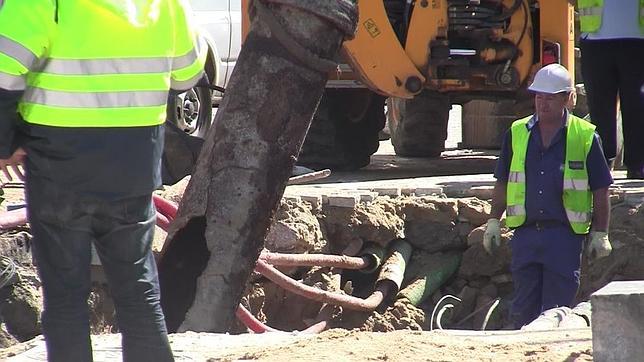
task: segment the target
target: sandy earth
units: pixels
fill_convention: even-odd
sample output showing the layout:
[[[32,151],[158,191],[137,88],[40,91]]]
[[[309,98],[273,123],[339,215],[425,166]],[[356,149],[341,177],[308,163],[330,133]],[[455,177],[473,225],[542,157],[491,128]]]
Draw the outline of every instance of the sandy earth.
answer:
[[[337,329],[326,331],[319,335],[295,335],[283,333],[266,335],[222,335],[198,333],[185,333],[170,336],[177,361],[257,360],[274,361],[363,361],[367,360],[424,361],[592,361],[592,342],[590,328],[585,329],[538,332],[500,332],[444,331],[423,332],[413,331],[398,331],[386,333],[362,332]],[[346,188],[346,181],[371,181],[389,173],[390,178],[397,178],[403,173],[408,177],[451,174],[451,172],[435,172],[447,164],[449,160],[440,160],[432,162],[395,158],[387,154],[374,155],[374,163],[358,175],[335,175],[326,182],[342,182]],[[46,361],[43,337],[32,340],[0,351],[0,360],[15,361]],[[95,361],[120,361],[120,336],[116,334],[93,335]],[[468,155],[461,155],[464,161],[450,160],[465,169],[484,173],[486,178],[476,184],[491,184],[489,172],[494,163],[494,155],[484,154],[473,161]],[[2,208],[8,203],[17,203],[24,200],[23,191],[20,187],[10,187],[5,189],[7,199]],[[618,177],[623,186],[642,191],[643,183],[626,182],[621,171]],[[450,177],[448,183],[456,183],[475,180],[473,174],[459,177]],[[425,186],[428,180],[416,179]],[[477,164],[480,170],[472,166],[473,162]]]
[[[421,332],[403,331],[384,333],[360,332],[335,329],[313,336],[275,333],[266,335],[223,335],[199,333],[174,334],[170,336],[177,361],[222,361],[243,360],[284,361],[431,361],[592,361],[591,333],[589,329],[541,332],[492,332],[446,331]],[[0,357],[10,362],[45,360],[44,343],[41,338],[0,352]],[[95,361],[120,361],[120,355],[118,335],[93,336]],[[11,357],[12,352],[21,354]]]

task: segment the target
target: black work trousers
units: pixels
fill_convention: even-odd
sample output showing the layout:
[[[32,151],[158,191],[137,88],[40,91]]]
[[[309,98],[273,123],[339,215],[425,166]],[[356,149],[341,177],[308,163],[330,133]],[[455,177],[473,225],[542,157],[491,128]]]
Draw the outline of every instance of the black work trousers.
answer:
[[[597,127],[597,131],[602,140],[605,157],[610,161],[617,156],[616,100],[619,95],[621,109],[624,140],[624,164],[630,169],[637,169],[644,166],[644,96],[643,92],[644,80],[644,39],[583,40],[583,38],[580,44],[582,55],[582,73],[584,80],[591,120]]]
[[[91,243],[95,245],[109,283],[111,295],[115,305],[119,329],[122,335],[122,354],[124,362],[162,362],[173,361],[160,302],[160,292],[155,261],[151,250],[156,216],[150,195],[136,196],[118,200],[100,199],[57,188],[34,177],[28,177],[26,189],[29,215],[33,236],[33,252],[43,286],[44,302],[42,321],[49,362],[88,362],[93,360],[90,339],[89,314],[87,301],[90,290],[90,273]]]

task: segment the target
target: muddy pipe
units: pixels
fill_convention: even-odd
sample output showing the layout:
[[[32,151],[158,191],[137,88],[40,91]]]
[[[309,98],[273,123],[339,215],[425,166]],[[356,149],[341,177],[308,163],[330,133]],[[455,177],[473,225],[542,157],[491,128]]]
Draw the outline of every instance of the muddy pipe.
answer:
[[[259,259],[276,266],[307,266],[334,267],[344,269],[360,269],[373,268],[372,264],[374,263],[373,259],[366,257],[352,257],[344,255],[307,254],[289,254],[266,252],[261,252]]]
[[[347,250],[341,255],[311,254],[291,254],[267,252],[265,251],[261,253],[259,259],[276,266],[307,266],[330,267],[345,269],[356,269],[366,273],[371,273],[375,271],[379,268],[384,257],[385,250],[381,245],[373,244],[363,249],[358,257],[353,257],[345,254],[353,252]],[[352,249],[351,245],[348,249]]]
[[[336,66],[333,62],[344,39],[352,37],[356,29],[357,11],[355,0],[256,0],[251,3],[251,25],[221,105],[206,139],[175,219],[171,226],[159,267],[162,306],[169,332],[192,330],[197,331],[226,332],[230,327],[247,281],[262,249],[264,240],[318,103],[322,95],[329,71]]]
[[[397,295],[397,299],[407,299],[412,305],[417,306],[444,284],[457,270],[460,264],[461,259],[461,255],[457,253],[441,253],[432,255],[432,259],[424,262],[416,276],[412,276],[411,282]]]
[[[360,269],[361,272],[368,274],[375,272],[380,266],[385,256],[386,249],[378,244],[372,243],[364,248],[360,253],[360,257],[369,261],[368,265],[364,268]]]
[[[17,209],[0,213],[0,230],[7,230],[23,225],[27,224],[27,210],[28,209],[24,208]]]
[[[387,295],[391,294],[391,285],[387,283],[381,283],[376,286],[376,290],[368,297],[364,299],[348,295],[324,290],[307,285],[293,279],[285,275],[273,267],[262,260],[258,260],[255,270],[263,275],[268,279],[287,291],[315,301],[341,306],[348,309],[362,311],[372,311],[380,305]]]
[[[371,311],[375,309],[385,301],[396,295],[403,281],[406,266],[412,251],[411,245],[403,240],[396,240],[391,244],[389,256],[384,262],[377,281],[375,290],[370,296],[365,299],[360,298],[349,295],[326,291],[310,286],[306,285],[287,276],[262,260],[258,260],[255,270],[284,289],[293,293],[315,301],[341,306],[348,309],[362,311]]]
[[[388,283],[391,287],[392,296],[396,295],[400,289],[403,281],[406,268],[412,253],[412,247],[408,242],[403,239],[393,240],[390,246],[390,251],[389,255],[383,264],[379,275],[376,284],[377,285]]]

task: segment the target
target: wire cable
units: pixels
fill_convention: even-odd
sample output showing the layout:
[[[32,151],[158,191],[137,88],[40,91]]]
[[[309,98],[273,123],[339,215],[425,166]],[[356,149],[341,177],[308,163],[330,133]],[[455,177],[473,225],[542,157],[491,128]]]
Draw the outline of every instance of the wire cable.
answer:
[[[0,265],[4,265],[3,271],[0,271],[0,289],[6,286],[14,277],[16,273],[16,265],[14,261],[10,258],[6,256],[0,256]]]

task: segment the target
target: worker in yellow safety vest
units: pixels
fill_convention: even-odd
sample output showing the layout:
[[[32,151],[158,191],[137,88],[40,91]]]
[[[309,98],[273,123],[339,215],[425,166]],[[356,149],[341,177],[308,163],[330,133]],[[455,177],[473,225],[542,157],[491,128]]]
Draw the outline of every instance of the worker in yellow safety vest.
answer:
[[[617,139],[617,98],[619,98],[623,131],[623,162],[627,169],[627,179],[644,179],[644,0],[578,0],[578,7],[581,35],[580,46],[582,58],[581,67],[591,120],[597,127],[597,132],[601,136],[606,159],[612,163],[616,157],[618,148]]]
[[[609,255],[612,249],[608,238],[609,208],[608,187],[613,181],[601,147],[601,143],[592,124],[569,113],[566,108],[573,91],[573,85],[568,71],[560,64],[550,64],[539,70],[529,88],[535,95],[535,114],[514,122],[506,134],[502,150],[495,172],[496,181],[492,203],[491,217],[486,224],[483,246],[491,255],[500,244],[500,217],[506,212],[506,225],[514,230],[511,245],[512,252],[511,269],[514,286],[514,297],[510,312],[517,329],[535,319],[545,310],[561,306],[570,306],[579,286],[580,258],[584,241],[589,235],[588,254],[592,257],[603,257]]]
[[[94,245],[104,268],[116,309],[119,330],[122,334],[123,359],[127,361],[173,361],[160,302],[158,276],[151,248],[156,216],[150,194],[160,186],[160,170],[168,89],[186,90],[194,86],[203,75],[205,50],[190,24],[191,11],[183,0],[103,0],[81,1],[45,0],[0,0],[0,170],[11,179],[11,171],[25,180],[29,219],[33,238],[33,251],[44,293],[42,324],[49,361],[92,361],[87,299],[90,292],[90,245]]]

